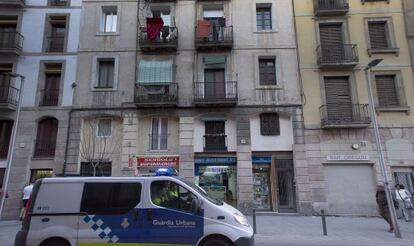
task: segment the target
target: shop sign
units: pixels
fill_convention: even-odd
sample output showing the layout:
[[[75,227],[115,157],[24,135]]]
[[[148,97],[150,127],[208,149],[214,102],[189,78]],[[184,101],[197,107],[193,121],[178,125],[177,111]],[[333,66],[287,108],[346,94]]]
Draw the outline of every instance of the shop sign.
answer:
[[[134,164],[139,167],[175,167],[179,165],[179,157],[177,156],[160,156],[154,157],[156,156],[152,157],[131,157],[133,158],[129,160],[130,165],[134,167]]]
[[[208,165],[233,165],[237,164],[237,160],[236,157],[199,157],[195,158],[195,164]]]
[[[369,161],[370,159],[369,155],[327,155],[327,160],[330,161]]]
[[[272,162],[272,157],[270,156],[253,156],[252,158],[252,162],[255,164],[265,163],[267,164]]]

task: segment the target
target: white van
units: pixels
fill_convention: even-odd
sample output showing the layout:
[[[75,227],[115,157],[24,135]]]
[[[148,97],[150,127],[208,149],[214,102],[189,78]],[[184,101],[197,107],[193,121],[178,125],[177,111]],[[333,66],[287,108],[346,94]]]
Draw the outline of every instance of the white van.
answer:
[[[254,245],[252,228],[243,214],[228,204],[211,198],[200,188],[182,178],[166,176],[156,177],[107,177],[103,178],[91,177],[46,178],[36,182],[31,196],[28,216],[24,219],[22,227],[16,236],[15,246],[87,246],[94,246],[109,243],[116,245],[132,245],[137,246],[164,245],[231,246],[249,246]]]

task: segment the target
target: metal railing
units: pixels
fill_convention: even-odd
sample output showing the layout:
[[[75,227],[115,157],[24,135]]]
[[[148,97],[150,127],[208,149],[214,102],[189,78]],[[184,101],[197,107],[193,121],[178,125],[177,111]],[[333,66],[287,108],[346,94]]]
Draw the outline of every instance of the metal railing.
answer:
[[[345,11],[349,10],[349,1],[347,0],[316,0],[315,3],[315,10],[318,14],[319,10],[320,12],[339,11]]]
[[[321,121],[323,126],[347,125],[357,124],[368,125],[371,123],[371,117],[370,119],[368,104],[354,104],[350,105],[344,104],[328,104],[320,106]]]
[[[60,90],[58,89],[47,89],[45,90],[41,90],[40,93],[41,99],[40,106],[57,106],[58,104],[59,98],[59,94]]]
[[[64,51],[65,37],[64,35],[60,35],[58,36],[51,36],[47,37],[47,43],[46,52],[62,52]]]
[[[147,46],[156,47],[161,47],[166,46],[170,47],[173,46],[177,46],[178,42],[178,29],[175,27],[164,26],[161,30],[159,35],[154,39],[150,39],[147,34],[147,28],[145,27],[140,27],[139,30],[139,43],[141,47]]]
[[[155,104],[159,105],[166,104],[176,104],[178,101],[178,83],[167,83],[169,84],[163,83],[145,83],[140,84],[135,84],[135,104]]]
[[[0,86],[0,103],[5,104],[11,104],[15,106],[17,106],[18,105],[19,89],[10,85],[8,86]],[[1,77],[0,75],[0,79],[1,81]]]
[[[358,62],[358,58],[357,45],[353,44],[344,44],[342,45],[318,45],[317,50],[318,59],[317,61],[319,65],[333,65],[337,64],[338,65],[350,63],[355,64]]]
[[[233,27],[231,26],[225,26],[223,27],[210,25],[210,29],[207,34],[206,32],[205,35],[201,30],[200,32],[200,28],[204,28],[202,27],[196,26],[195,31],[195,41],[197,46],[208,45],[219,45],[217,46],[224,45],[232,45],[233,43]]]
[[[237,87],[237,81],[227,81],[223,82],[194,82],[194,100],[197,102],[220,102],[224,101],[231,102],[237,102],[238,98]]]
[[[55,152],[56,144],[50,143],[44,143],[36,141],[35,144],[34,157],[37,158],[48,158],[53,157],[55,156]]]
[[[69,5],[68,4],[68,0],[49,0],[49,5],[52,6],[57,6],[61,7]]]
[[[227,135],[223,134],[208,134],[204,135],[204,151],[227,151]]]
[[[15,31],[2,31],[4,32],[0,32],[0,50],[9,49],[14,49],[21,50],[23,45],[23,41],[24,39],[22,35],[19,32]]]
[[[5,5],[15,5],[23,7],[26,3],[26,1],[24,0],[1,0],[0,2],[0,6]]]
[[[169,134],[149,134],[150,151],[151,150],[167,150],[168,148],[168,140]]]

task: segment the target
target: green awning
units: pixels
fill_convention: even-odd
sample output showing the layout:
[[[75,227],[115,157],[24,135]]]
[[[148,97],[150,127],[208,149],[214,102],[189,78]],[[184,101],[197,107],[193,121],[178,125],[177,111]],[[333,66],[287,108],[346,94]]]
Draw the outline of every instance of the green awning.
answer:
[[[172,83],[173,73],[173,63],[172,58],[168,60],[141,60],[139,66],[138,83],[142,84],[157,83]]]

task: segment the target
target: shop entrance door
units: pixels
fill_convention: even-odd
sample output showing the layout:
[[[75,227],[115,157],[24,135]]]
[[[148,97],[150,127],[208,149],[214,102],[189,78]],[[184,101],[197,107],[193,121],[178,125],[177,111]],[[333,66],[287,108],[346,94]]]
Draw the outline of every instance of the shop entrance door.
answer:
[[[275,160],[276,168],[277,201],[278,211],[281,212],[296,212],[296,197],[294,175],[293,160]]]

